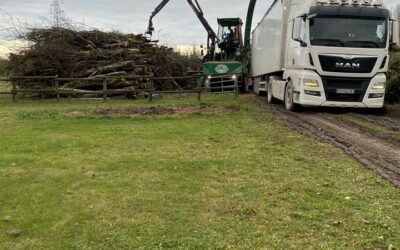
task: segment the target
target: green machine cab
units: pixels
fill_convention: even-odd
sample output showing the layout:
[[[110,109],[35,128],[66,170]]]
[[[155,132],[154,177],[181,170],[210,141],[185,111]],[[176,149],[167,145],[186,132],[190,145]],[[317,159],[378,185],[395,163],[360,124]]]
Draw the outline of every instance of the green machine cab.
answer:
[[[202,83],[209,88],[224,88],[228,91],[231,87],[235,85],[235,80],[239,80],[239,85],[243,86],[242,82],[244,79],[243,75],[245,74],[245,65],[243,65],[243,60],[242,56],[243,48],[243,44],[242,27],[243,23],[240,18],[222,18],[218,20],[219,29],[218,30],[217,41],[218,48],[216,48],[211,60],[203,62],[203,72],[205,76]]]

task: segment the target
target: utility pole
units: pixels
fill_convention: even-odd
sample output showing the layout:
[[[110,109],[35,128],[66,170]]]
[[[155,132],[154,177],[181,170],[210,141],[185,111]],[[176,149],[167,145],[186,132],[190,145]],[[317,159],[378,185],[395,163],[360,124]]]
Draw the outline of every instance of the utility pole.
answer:
[[[50,7],[50,13],[52,17],[52,26],[55,27],[59,28],[60,27],[65,23],[65,14],[64,10],[61,9],[61,6],[62,0],[53,0],[53,1]]]

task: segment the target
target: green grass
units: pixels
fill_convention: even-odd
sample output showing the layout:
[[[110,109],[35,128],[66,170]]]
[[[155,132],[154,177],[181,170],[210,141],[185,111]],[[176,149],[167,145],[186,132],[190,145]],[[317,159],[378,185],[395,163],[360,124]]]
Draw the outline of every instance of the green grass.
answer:
[[[6,92],[11,91],[12,88],[11,83],[5,82],[0,82],[0,92]],[[11,97],[11,95],[0,95],[0,103],[5,102],[12,100]]]
[[[219,96],[206,98],[204,102],[219,105],[241,105],[241,111],[207,116],[197,114],[181,116],[136,117],[73,117],[64,115],[69,111],[95,108],[103,106],[132,105],[129,101],[102,103],[65,102],[60,104],[49,102],[20,102],[16,104],[7,103],[0,105],[0,218],[12,216],[13,222],[0,222],[0,249],[266,249],[361,249],[365,247],[387,249],[390,244],[400,248],[400,193],[393,186],[362,166],[353,159],[334,147],[303,136],[283,126],[278,117],[251,103],[248,97]],[[160,103],[196,103],[193,98],[166,100]],[[12,238],[7,234],[12,229],[22,230],[20,237]],[[146,101],[136,102],[147,106]]]
[[[11,90],[11,83],[7,82],[0,82],[0,91],[7,91]]]

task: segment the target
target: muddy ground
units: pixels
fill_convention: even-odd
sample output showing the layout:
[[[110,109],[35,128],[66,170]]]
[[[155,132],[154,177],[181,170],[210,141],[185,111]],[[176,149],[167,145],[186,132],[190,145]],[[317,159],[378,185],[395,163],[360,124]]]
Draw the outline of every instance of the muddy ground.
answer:
[[[175,115],[198,114],[205,115],[218,114],[218,113],[222,114],[228,112],[232,112],[240,110],[240,106],[234,106],[208,105],[204,104],[198,105],[191,105],[181,104],[179,105],[167,105],[145,106],[126,106],[116,107],[102,108],[90,110],[73,111],[68,113],[68,115],[77,116],[88,116],[92,115],[99,116],[146,116],[169,115]]]
[[[266,99],[261,96],[255,99],[263,106],[271,112],[280,115],[287,125],[310,137],[320,139],[336,146],[342,149],[347,153],[353,156],[366,167],[375,171],[384,178],[392,182],[396,187],[400,188],[400,109],[396,108],[390,108],[385,112],[381,113],[373,112],[368,112],[364,110],[334,109],[305,109],[298,113],[287,112],[282,105],[273,105],[267,104]]]

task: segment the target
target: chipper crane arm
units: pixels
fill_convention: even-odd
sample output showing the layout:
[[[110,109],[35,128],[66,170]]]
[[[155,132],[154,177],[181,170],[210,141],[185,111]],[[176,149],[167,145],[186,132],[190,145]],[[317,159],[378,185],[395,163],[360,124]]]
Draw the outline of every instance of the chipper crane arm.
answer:
[[[153,22],[153,18],[167,5],[170,0],[163,0],[155,9],[152,13],[149,20],[148,28],[146,34],[152,35],[152,34],[154,30]]]
[[[248,8],[247,16],[246,21],[244,43],[244,47],[246,50],[250,50],[251,31],[253,19],[254,12],[257,1],[258,0],[250,0]]]
[[[208,52],[209,60],[211,60],[211,58],[214,54],[215,48],[218,41],[217,35],[204,17],[204,15],[203,11],[198,2],[198,0],[186,0],[206,30],[208,35]],[[150,16],[148,28],[146,34],[152,35],[152,34],[154,30],[153,22],[153,18],[168,4],[170,0],[163,0],[155,9]]]
[[[192,0],[187,0],[188,3],[192,9],[193,10],[207,32],[210,39],[216,41],[217,41],[217,35],[204,17],[204,13],[197,0],[195,0],[195,4]]]

